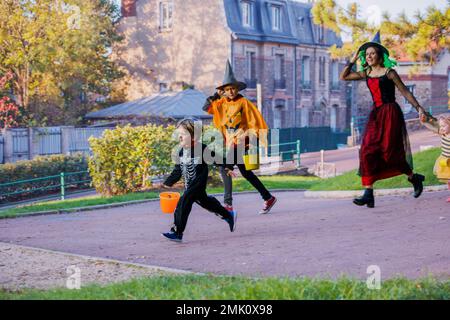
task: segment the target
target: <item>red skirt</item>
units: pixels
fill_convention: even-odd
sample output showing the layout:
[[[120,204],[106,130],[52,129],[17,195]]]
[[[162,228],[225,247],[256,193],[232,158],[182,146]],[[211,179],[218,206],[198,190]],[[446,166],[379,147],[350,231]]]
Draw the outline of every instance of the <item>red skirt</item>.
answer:
[[[364,133],[360,151],[360,161],[359,174],[362,178],[362,183],[364,186],[371,185],[376,181],[392,177],[403,174],[411,175],[413,167],[411,151],[403,113],[399,105],[396,102],[384,104],[373,108],[369,116],[368,122]]]

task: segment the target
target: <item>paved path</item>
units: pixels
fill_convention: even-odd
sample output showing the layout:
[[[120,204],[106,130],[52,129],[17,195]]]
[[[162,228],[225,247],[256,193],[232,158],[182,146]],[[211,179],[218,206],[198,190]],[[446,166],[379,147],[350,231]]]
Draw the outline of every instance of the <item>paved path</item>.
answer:
[[[256,215],[262,201],[257,194],[236,195],[235,205],[239,213],[236,232],[230,233],[225,222],[195,205],[187,226],[183,244],[168,242],[160,236],[160,232],[167,231],[173,215],[161,214],[158,202],[86,212],[0,220],[0,242],[18,244],[73,253],[198,272],[211,272],[217,274],[239,274],[255,276],[337,276],[344,274],[363,279],[367,277],[366,270],[369,265],[378,265],[381,269],[382,280],[398,274],[413,278],[426,275],[430,272],[439,277],[450,278],[450,204],[446,204],[447,191],[423,194],[418,200],[409,196],[377,197],[376,208],[371,209],[354,206],[349,199],[305,199],[302,192],[280,192],[276,194],[280,200],[269,215]]]

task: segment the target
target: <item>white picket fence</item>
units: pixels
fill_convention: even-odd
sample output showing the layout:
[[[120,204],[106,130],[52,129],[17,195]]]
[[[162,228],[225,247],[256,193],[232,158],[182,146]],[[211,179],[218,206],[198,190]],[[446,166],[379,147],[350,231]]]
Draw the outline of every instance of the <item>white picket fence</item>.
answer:
[[[19,160],[24,160],[31,159],[39,155],[64,154],[71,154],[76,152],[91,153],[88,139],[92,136],[96,137],[100,137],[106,129],[115,129],[112,127],[87,127],[83,128],[67,127],[41,127],[39,128],[16,128],[4,130],[0,138],[0,163],[15,162]]]

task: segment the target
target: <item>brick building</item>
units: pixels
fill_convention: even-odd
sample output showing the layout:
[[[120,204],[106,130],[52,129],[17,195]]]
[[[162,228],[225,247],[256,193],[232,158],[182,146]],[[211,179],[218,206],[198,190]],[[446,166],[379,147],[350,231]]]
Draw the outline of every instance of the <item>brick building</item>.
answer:
[[[256,101],[256,86],[259,82],[262,87],[262,112],[271,128],[315,126],[330,126],[333,130],[340,131],[348,127],[350,114],[345,97],[345,83],[339,81],[338,75],[343,67],[343,61],[333,61],[327,50],[332,45],[342,46],[342,40],[333,32],[313,23],[311,13],[312,4],[288,0],[166,0],[161,1],[143,0],[122,0],[122,17],[118,24],[118,30],[124,35],[125,41],[114,49],[115,59],[129,71],[131,77],[127,94],[130,101],[159,91],[170,90],[173,83],[185,82],[209,96],[222,81],[227,58],[231,61],[237,78],[247,83],[248,87],[243,93],[250,99]]]

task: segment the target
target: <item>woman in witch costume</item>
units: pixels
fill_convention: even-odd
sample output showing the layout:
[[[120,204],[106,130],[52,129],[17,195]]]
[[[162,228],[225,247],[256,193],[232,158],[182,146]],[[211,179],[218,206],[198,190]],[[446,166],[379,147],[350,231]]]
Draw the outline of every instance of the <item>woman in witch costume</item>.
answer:
[[[396,65],[396,61],[389,57],[389,52],[380,42],[380,35],[378,31],[373,40],[362,45],[355,54],[340,75],[341,80],[365,80],[373,98],[373,106],[365,129],[360,150],[360,161],[359,174],[362,178],[362,184],[365,188],[363,196],[352,200],[357,205],[366,205],[370,208],[374,207],[373,185],[376,181],[403,174],[408,175],[408,181],[414,186],[414,198],[419,197],[423,190],[424,175],[413,173],[413,166],[409,140],[402,110],[395,100],[395,86],[421,116],[429,117],[430,116],[417,101],[410,91],[405,86],[397,73],[392,67]],[[352,72],[352,68],[359,57],[362,69],[358,72]]]

